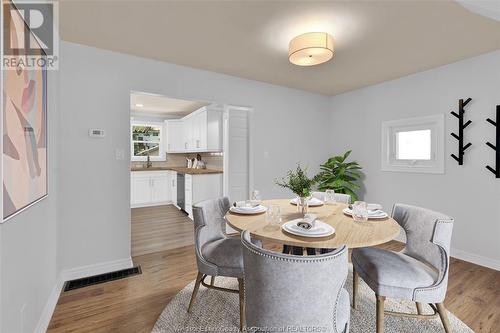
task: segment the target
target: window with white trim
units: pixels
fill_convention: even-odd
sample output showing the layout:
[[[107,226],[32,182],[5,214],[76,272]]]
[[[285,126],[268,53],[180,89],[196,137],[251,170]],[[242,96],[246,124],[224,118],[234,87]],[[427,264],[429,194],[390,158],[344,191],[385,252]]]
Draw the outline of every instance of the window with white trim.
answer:
[[[390,171],[432,173],[444,173],[444,115],[437,115],[415,118],[386,121],[382,123],[382,171]]]
[[[131,124],[131,161],[146,161],[149,154],[149,156],[151,161],[164,161],[166,158],[164,148],[164,127],[162,122],[153,122],[133,121]]]

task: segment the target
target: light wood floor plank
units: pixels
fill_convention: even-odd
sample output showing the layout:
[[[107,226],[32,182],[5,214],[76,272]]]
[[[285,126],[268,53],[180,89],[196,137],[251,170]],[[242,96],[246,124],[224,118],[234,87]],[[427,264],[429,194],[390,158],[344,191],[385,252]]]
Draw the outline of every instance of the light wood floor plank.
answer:
[[[66,292],[61,295],[49,327],[48,333],[87,332],[116,332],[125,333],[150,332],[159,315],[175,294],[196,278],[197,271],[193,245],[134,257],[134,263],[142,266],[143,274],[138,276]],[[447,308],[477,332],[496,333],[500,324],[500,272],[452,258],[447,297],[445,303]],[[178,210],[175,223],[184,223],[188,226],[182,235],[193,235],[192,222],[188,223]],[[153,219],[157,216],[165,216],[163,209],[159,209],[154,213],[148,210],[134,212],[134,216],[148,216]],[[392,250],[400,250],[403,244],[393,241],[380,246]],[[267,242],[266,247],[279,251],[281,247]],[[168,206],[165,211],[171,212]]]
[[[193,221],[180,211],[173,205],[158,206],[139,208],[133,208],[131,211],[132,225],[132,256],[136,256],[177,248],[193,244]]]

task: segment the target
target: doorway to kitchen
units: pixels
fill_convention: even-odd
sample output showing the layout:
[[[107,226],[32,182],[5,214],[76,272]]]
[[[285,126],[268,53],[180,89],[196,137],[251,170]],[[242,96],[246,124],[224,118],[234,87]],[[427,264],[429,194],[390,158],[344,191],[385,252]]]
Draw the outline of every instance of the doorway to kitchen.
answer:
[[[132,91],[130,95],[130,136],[131,170],[130,174],[131,204],[131,246],[132,256],[138,256],[177,248],[193,244],[192,206],[197,202],[227,195],[233,200],[243,200],[247,198],[251,187],[251,170],[249,131],[250,108],[232,106],[200,101],[177,99],[150,93]]]

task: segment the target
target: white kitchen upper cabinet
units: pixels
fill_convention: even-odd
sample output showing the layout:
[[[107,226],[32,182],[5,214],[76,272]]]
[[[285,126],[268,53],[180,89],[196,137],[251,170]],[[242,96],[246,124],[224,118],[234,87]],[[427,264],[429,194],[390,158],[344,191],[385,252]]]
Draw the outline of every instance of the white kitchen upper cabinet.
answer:
[[[166,151],[169,153],[177,153],[185,151],[184,142],[184,136],[183,119],[175,119],[171,120],[165,120],[167,136],[167,147]]]
[[[214,106],[207,106],[199,109],[187,116],[183,118],[185,124],[184,129],[186,151],[191,152],[222,151],[222,109]]]
[[[194,133],[194,119],[193,114],[191,114],[183,118],[183,133],[184,141],[183,145],[185,151],[194,151],[195,144]]]

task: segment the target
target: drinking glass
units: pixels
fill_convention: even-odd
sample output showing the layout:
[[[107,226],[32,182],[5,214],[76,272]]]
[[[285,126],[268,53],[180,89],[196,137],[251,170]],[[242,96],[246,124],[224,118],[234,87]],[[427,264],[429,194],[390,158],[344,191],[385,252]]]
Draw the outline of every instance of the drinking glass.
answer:
[[[352,210],[354,220],[360,222],[364,222],[368,220],[368,216],[367,203],[363,201],[355,201],[353,205],[353,212]]]
[[[251,199],[252,204],[257,204],[261,201],[260,192],[257,190],[255,190],[252,192]]]
[[[297,199],[297,210],[304,216],[308,213],[309,203],[310,197],[302,197],[298,196]]]
[[[329,189],[325,191],[324,203],[327,204],[335,204],[336,200],[335,199],[335,191],[330,189]]]
[[[267,210],[266,215],[266,220],[268,224],[275,226],[279,226],[281,223],[281,217],[280,206],[278,205],[270,205]]]

